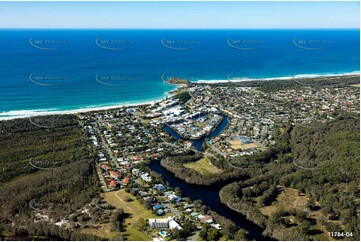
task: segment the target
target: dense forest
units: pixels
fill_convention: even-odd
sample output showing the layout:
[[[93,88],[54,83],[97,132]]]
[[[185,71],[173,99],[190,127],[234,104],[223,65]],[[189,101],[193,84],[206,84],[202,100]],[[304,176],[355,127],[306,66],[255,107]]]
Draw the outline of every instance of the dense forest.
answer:
[[[232,183],[224,187],[220,193],[222,202],[237,211],[244,214],[252,221],[265,228],[265,235],[273,237],[279,240],[320,240],[329,239],[329,232],[344,232],[344,236],[334,237],[338,240],[359,240],[359,178],[360,168],[359,117],[347,115],[342,115],[332,122],[323,124],[311,124],[307,126],[289,126],[284,128],[281,137],[273,151],[269,150],[261,157],[251,157],[239,159],[241,165],[256,163],[262,162],[262,167],[251,174],[251,179]],[[292,204],[286,205],[287,196],[294,200]],[[304,206],[295,204],[296,200],[305,202]],[[296,190],[296,194],[291,193]]]
[[[341,87],[348,86],[352,84],[360,84],[360,77],[356,75],[353,76],[345,76],[323,77],[307,78],[283,79],[268,81],[270,80],[258,80],[242,82],[217,83],[207,83],[207,85],[218,86],[226,86],[249,87],[258,87],[261,91],[266,92],[272,92],[284,89],[291,89],[304,88],[305,86],[318,87],[323,87],[332,85],[333,86],[337,86]],[[202,84],[192,83],[191,86],[200,85],[204,85]]]
[[[276,80],[271,82],[267,81],[259,82],[259,86],[261,91],[268,92],[272,92],[284,89],[288,89],[292,88],[293,89],[304,88],[305,86],[309,86],[315,88],[322,88],[328,86],[343,87],[348,86],[352,84],[360,84],[359,76],[355,75],[356,76],[342,76],[326,77],[306,78],[297,78],[289,80]]]
[[[34,235],[39,236],[45,236],[49,239],[68,239],[89,240],[100,239],[91,235],[82,235],[73,230],[53,225],[57,222],[92,202],[92,198],[96,197],[99,192],[93,152],[87,144],[87,140],[81,129],[75,116],[71,115],[54,115],[27,119],[20,119],[0,122],[0,208],[1,212],[0,223],[1,236],[9,233],[13,236],[18,236],[22,238],[30,238]]]

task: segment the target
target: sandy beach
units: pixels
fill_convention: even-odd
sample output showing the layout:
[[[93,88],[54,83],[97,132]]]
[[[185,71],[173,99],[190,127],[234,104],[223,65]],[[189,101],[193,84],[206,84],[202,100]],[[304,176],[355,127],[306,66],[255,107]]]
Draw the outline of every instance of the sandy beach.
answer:
[[[231,78],[229,74],[226,80],[199,80],[192,83],[201,84],[223,83],[236,82],[257,81],[262,81],[283,80],[304,79],[310,79],[326,77],[332,77],[353,76],[359,76],[360,72],[356,71],[356,72],[345,73],[341,74],[318,74],[320,75],[314,74],[306,74],[298,75],[287,77],[282,77],[262,78],[249,78],[245,77],[235,78]]]
[[[87,107],[78,109],[70,110],[57,110],[53,109],[35,110],[17,110],[6,112],[0,112],[0,116],[3,115],[12,115],[8,117],[0,117],[0,121],[17,119],[48,115],[71,114],[78,114],[90,112],[110,110],[114,109],[123,108],[133,107],[145,105],[151,105],[158,102],[162,101],[166,96],[172,96],[176,90],[181,86],[177,85],[178,87],[168,92],[166,92],[162,98],[158,98],[154,100],[149,101],[130,103],[126,103],[122,104],[105,106],[95,107]],[[294,80],[298,83],[296,80],[303,79],[312,80],[310,79],[324,78],[332,78],[346,76],[359,76],[361,72],[350,72],[352,73],[338,74],[312,75],[296,75],[292,77],[261,78],[257,79],[252,79],[244,78],[246,79],[223,80],[200,80],[191,83],[196,84],[206,84],[223,83],[227,83],[231,82],[233,83],[249,81],[263,81],[286,80]]]
[[[162,100],[163,99],[158,99],[160,100],[142,102],[131,104],[123,104],[115,105],[100,107],[94,107],[84,108],[72,110],[56,110],[52,111],[51,109],[45,110],[24,110],[5,112],[8,113],[12,114],[15,116],[9,117],[0,117],[0,121],[17,119],[33,117],[38,116],[52,115],[67,114],[78,114],[90,112],[101,111],[123,108],[133,107],[145,105],[151,105]]]

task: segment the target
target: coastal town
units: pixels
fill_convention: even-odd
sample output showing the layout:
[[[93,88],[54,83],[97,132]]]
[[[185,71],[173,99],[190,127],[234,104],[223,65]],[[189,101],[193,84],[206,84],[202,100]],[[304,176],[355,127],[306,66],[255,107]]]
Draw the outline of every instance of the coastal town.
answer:
[[[132,196],[147,210],[151,211],[151,215],[143,218],[143,226],[140,230],[154,240],[167,240],[185,238],[192,240],[206,240],[204,233],[213,234],[212,241],[221,238],[222,225],[213,217],[202,210],[198,203],[182,196],[181,191],[167,185],[160,175],[150,169],[147,165],[152,162],[158,162],[169,153],[180,154],[190,149],[211,156],[219,155],[229,158],[253,154],[261,151],[274,144],[274,135],[279,125],[288,123],[306,126],[311,123],[333,121],[335,113],[346,112],[359,113],[359,88],[355,86],[314,88],[306,87],[299,89],[286,89],[267,93],[252,87],[222,86],[204,85],[184,86],[179,88],[176,93],[186,93],[190,96],[185,100],[177,99],[176,95],[153,104],[127,107],[103,111],[84,113],[79,116],[91,144],[97,153],[97,171],[103,194],[122,191]],[[195,143],[200,140],[204,141],[200,146]]]
[[[296,162],[292,152],[283,152],[282,147],[290,146],[280,138],[287,136],[295,143],[302,133],[315,133],[315,127],[327,126],[339,122],[351,122],[344,127],[354,127],[352,116],[359,116],[359,78],[343,77],[342,83],[332,84],[340,79],[327,78],[327,85],[295,85],[289,82],[287,87],[278,87],[285,82],[275,84],[271,82],[255,83],[248,82],[207,84],[190,83],[179,85],[163,99],[151,103],[94,110],[72,114],[41,116],[2,122],[6,148],[15,145],[14,153],[5,153],[11,156],[18,155],[18,161],[3,169],[11,171],[17,168],[37,175],[24,185],[10,185],[2,190],[3,194],[14,194],[36,182],[44,184],[41,199],[32,192],[26,192],[27,199],[18,198],[14,203],[3,203],[4,213],[7,218],[13,218],[12,207],[21,202],[31,212],[35,235],[46,223],[50,226],[49,231],[57,236],[66,233],[63,238],[87,238],[95,240],[160,241],[188,240],[193,241],[246,240],[276,238],[269,229],[275,224],[271,221],[273,208],[283,204],[289,194],[303,201],[302,207],[296,206],[310,216],[317,214],[319,222],[324,217],[332,227],[342,219],[334,220],[333,212],[327,212],[323,215],[309,207],[307,201],[309,195],[302,190],[282,183],[268,184],[269,175],[274,175],[313,170],[314,163]],[[22,149],[28,149],[29,145],[17,144],[15,140],[20,135],[26,138],[27,142],[36,147],[37,157],[23,158],[23,152],[16,152]],[[22,231],[6,232],[6,236],[14,236]],[[279,149],[274,156],[265,156],[275,149]],[[276,86],[272,89],[262,88],[262,84]],[[329,238],[326,228],[320,238]],[[248,222],[254,224],[251,230],[246,227]],[[18,136],[10,134],[14,129]],[[262,220],[268,222],[263,228]],[[316,229],[325,229],[317,224]],[[338,143],[330,140],[332,146]],[[27,165],[22,166],[25,158]],[[321,206],[326,207],[327,200]],[[44,157],[44,146],[47,151]]]
[[[224,241],[361,241],[360,220],[360,134],[361,122],[360,91],[360,3],[356,1],[297,1],[293,0],[273,1],[192,1],[186,0],[164,1],[34,1],[0,1],[0,241]]]

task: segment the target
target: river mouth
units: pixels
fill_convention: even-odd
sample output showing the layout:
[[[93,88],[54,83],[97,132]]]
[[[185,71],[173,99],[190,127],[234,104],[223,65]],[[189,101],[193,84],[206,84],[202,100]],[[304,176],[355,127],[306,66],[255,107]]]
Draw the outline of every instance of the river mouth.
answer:
[[[232,221],[239,227],[249,232],[249,239],[258,241],[273,240],[270,238],[264,237],[262,234],[263,230],[262,228],[248,220],[247,220],[245,216],[229,208],[220,201],[219,192],[223,185],[218,184],[206,186],[204,185],[200,185],[190,184],[180,179],[175,177],[174,174],[164,168],[160,164],[160,162],[155,160],[150,164],[148,166],[151,170],[161,174],[165,182],[168,182],[171,187],[178,187],[182,192],[182,196],[191,198],[193,201],[200,199],[204,202],[202,203],[207,206],[212,210],[216,212],[220,215]]]
[[[195,147],[198,151],[202,152],[204,151],[203,144],[207,141],[219,135],[229,123],[229,117],[223,114],[221,114],[222,118],[222,121],[218,124],[216,128],[212,130],[209,134],[202,137],[198,139],[190,140],[184,139],[176,132],[171,128],[167,125],[164,125],[164,127],[165,131],[177,140],[183,139],[184,140],[190,141],[191,142],[193,147]]]

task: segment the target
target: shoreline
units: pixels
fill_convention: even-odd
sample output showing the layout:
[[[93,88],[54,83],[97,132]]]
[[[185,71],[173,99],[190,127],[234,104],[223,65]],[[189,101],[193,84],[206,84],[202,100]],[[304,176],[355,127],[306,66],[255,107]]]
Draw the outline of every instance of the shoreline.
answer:
[[[283,80],[304,79],[326,78],[330,78],[348,76],[358,76],[360,75],[360,71],[353,71],[355,72],[351,72],[336,74],[300,74],[292,76],[277,77],[263,78],[249,78],[245,77],[232,79],[216,80],[199,80],[191,82],[193,84],[208,84],[227,83],[231,82],[234,83],[240,82],[261,81],[266,81]]]
[[[121,108],[134,107],[146,105],[150,105],[154,104],[163,100],[168,96],[173,96],[175,91],[177,91],[180,87],[175,88],[169,91],[165,92],[161,98],[155,98],[154,100],[142,101],[134,101],[134,103],[122,103],[111,105],[107,105],[101,106],[103,105],[95,106],[83,107],[75,109],[64,110],[60,110],[52,108],[46,109],[24,110],[16,110],[10,111],[0,112],[0,118],[0,122],[3,121],[35,117],[53,115],[79,114],[99,111],[103,111]],[[3,115],[6,113],[19,113],[19,115],[17,116],[1,117]],[[23,115],[20,113],[24,113]]]
[[[87,107],[71,110],[60,110],[48,109],[40,110],[42,109],[34,110],[19,110],[9,111],[6,113],[15,112],[28,112],[28,114],[24,114],[24,116],[16,116],[4,117],[0,117],[0,121],[19,119],[33,117],[42,116],[55,115],[76,114],[86,113],[90,112],[103,111],[121,108],[140,106],[147,105],[151,105],[164,99],[159,99],[152,101],[136,102],[133,104],[122,104],[106,106],[94,107]],[[50,111],[50,110],[54,110],[55,111]]]
[[[121,108],[142,106],[145,105],[151,105],[161,101],[168,95],[173,96],[175,91],[176,91],[184,86],[175,85],[176,87],[175,89],[168,91],[164,93],[163,97],[154,99],[154,100],[134,102],[135,103],[123,103],[112,105],[108,105],[96,107],[85,107],[76,109],[66,110],[59,110],[52,108],[47,109],[25,110],[14,110],[10,111],[0,112],[0,116],[9,113],[14,113],[13,116],[4,117],[0,117],[0,121],[19,119],[40,116],[54,115],[73,114],[77,114],[100,111],[103,111]],[[228,80],[200,80],[190,83],[190,85],[195,84],[201,85],[204,84],[234,83],[238,83],[252,81],[267,81],[284,80],[305,79],[330,78],[348,76],[360,76],[360,71],[355,71],[357,72],[352,72],[340,74],[323,74],[297,75],[290,77],[261,78],[257,78],[249,79],[251,78]],[[18,115],[15,114],[18,113]]]

